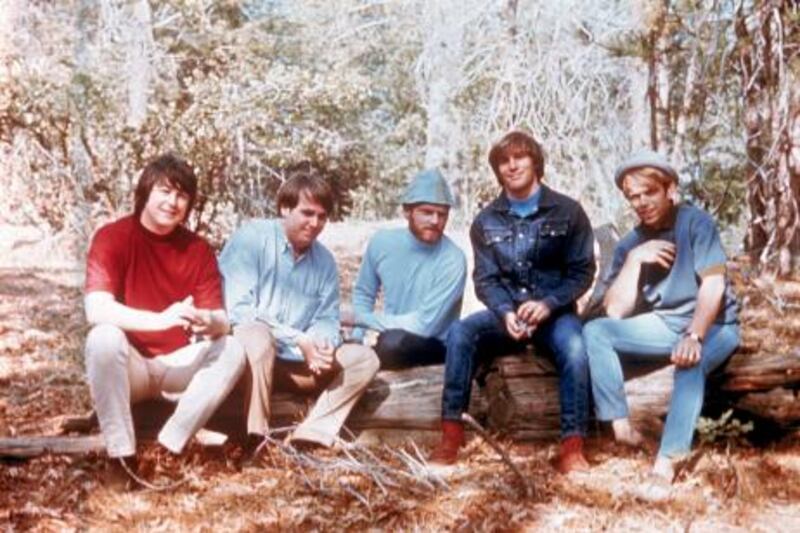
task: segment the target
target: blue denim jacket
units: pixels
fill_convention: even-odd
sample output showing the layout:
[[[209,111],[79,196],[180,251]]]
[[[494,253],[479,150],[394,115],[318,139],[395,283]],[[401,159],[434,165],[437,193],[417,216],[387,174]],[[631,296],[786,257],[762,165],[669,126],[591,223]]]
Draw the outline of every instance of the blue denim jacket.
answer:
[[[578,202],[543,185],[538,211],[522,219],[510,211],[510,206],[504,192],[480,212],[471,226],[470,233],[475,259],[473,278],[477,297],[502,320],[507,312],[514,311],[524,302],[530,300],[543,300],[554,313],[573,310],[575,300],[591,286],[595,270],[593,233],[588,217]]]

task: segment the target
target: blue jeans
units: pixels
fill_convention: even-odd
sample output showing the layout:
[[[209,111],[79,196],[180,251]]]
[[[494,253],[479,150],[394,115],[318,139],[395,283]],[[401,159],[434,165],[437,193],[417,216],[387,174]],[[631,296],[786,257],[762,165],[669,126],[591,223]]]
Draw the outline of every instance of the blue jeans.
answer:
[[[527,343],[514,341],[507,333],[505,327],[491,311],[484,310],[453,323],[448,331],[444,386],[442,402],[442,417],[446,420],[460,420],[461,414],[468,408],[477,357],[489,357],[523,351]],[[544,348],[548,354],[554,358],[559,375],[559,390],[561,429],[562,438],[575,435],[585,436],[588,414],[588,363],[582,335],[582,324],[574,313],[564,313],[552,317],[538,327],[531,340],[538,349]]]
[[[584,326],[584,337],[588,353],[594,401],[598,419],[608,421],[627,417],[629,413],[624,390],[624,382],[621,359],[635,357],[639,359],[648,358],[668,364],[672,349],[681,338],[681,334],[670,329],[659,316],[651,312],[624,319],[601,318],[590,322]],[[692,368],[675,368],[673,389],[668,413],[658,456],[673,457],[682,455],[690,451],[693,435],[703,402],[707,375],[727,360],[739,344],[739,329],[737,324],[721,325],[715,324],[709,330],[703,343],[700,362]]]

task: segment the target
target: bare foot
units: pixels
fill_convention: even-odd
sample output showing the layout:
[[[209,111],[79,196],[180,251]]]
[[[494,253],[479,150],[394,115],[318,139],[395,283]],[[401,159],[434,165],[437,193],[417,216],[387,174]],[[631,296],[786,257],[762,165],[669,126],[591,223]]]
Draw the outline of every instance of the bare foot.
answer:
[[[615,440],[620,443],[630,447],[639,448],[644,445],[644,438],[630,423],[628,418],[613,420],[612,424]]]

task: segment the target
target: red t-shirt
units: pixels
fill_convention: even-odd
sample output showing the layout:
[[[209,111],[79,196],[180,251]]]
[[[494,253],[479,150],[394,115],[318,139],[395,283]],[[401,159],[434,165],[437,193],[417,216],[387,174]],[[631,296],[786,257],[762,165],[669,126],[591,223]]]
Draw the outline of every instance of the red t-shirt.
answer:
[[[94,236],[87,257],[85,292],[103,291],[111,293],[117,301],[135,309],[159,312],[192,294],[196,308],[211,309],[223,309],[220,274],[214,252],[205,240],[181,226],[167,236],[154,234],[143,227],[136,216],[130,215],[101,227]],[[172,352],[190,343],[190,336],[178,326],[169,330],[154,332],[126,332],[128,340],[144,356],[151,357]]]

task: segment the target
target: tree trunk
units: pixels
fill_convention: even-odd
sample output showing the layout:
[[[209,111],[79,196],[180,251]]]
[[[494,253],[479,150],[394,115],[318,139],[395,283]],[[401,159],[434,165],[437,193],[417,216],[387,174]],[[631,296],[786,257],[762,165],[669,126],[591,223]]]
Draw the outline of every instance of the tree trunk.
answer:
[[[128,125],[133,128],[138,128],[145,121],[147,114],[148,93],[151,75],[151,57],[153,46],[151,12],[148,0],[140,0],[126,8],[128,22],[126,26],[126,73],[128,80]]]
[[[461,64],[463,57],[463,25],[457,13],[463,13],[464,8],[459,2],[447,1],[445,2],[424,2],[423,12],[424,48],[417,65],[417,82],[427,116],[426,133],[427,141],[424,165],[427,168],[439,167],[451,183],[458,201],[462,200],[464,184],[460,182],[459,163],[459,153],[464,147],[462,120],[455,99],[458,93],[461,76]]]
[[[782,277],[790,275],[795,268],[800,250],[800,218],[798,211],[800,196],[800,154],[797,147],[800,143],[800,82],[796,64],[799,57],[800,30],[792,18],[797,16],[796,8],[791,7],[792,2],[775,0],[749,4],[738,13],[736,29],[741,44],[739,49],[748,165],[748,186],[747,199],[750,212],[750,219],[745,245],[755,262],[764,270]]]

